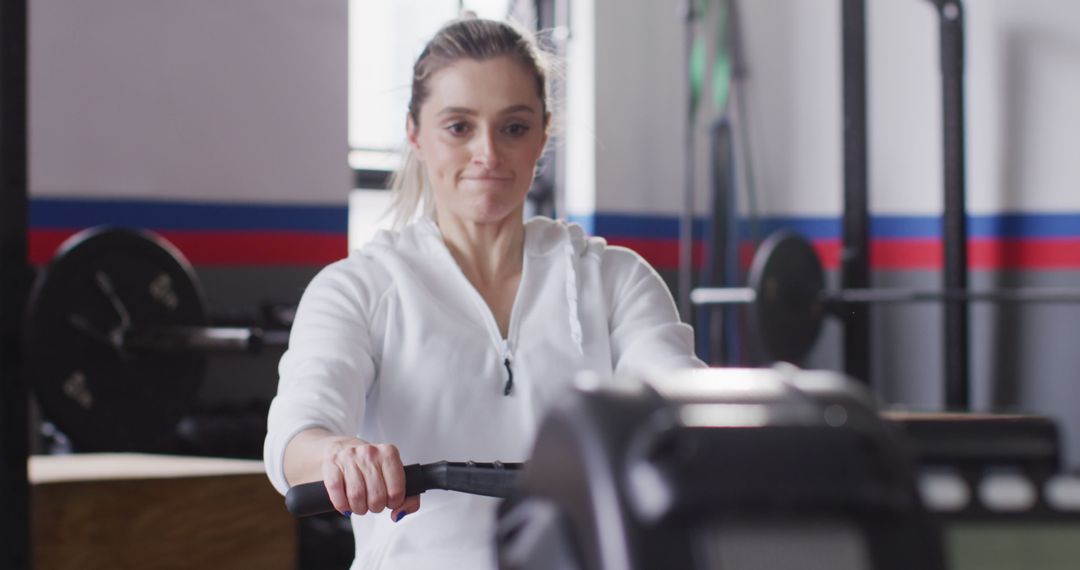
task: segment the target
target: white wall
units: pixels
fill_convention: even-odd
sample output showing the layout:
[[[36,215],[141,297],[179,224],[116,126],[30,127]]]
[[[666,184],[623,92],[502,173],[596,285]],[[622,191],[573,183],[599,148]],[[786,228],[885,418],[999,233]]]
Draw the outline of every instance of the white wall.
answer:
[[[1076,212],[1080,209],[1080,78],[1080,3],[1070,0],[1031,0],[1023,2],[1004,0],[971,0],[970,19],[973,30],[968,42],[971,60],[969,79],[971,110],[969,114],[971,143],[972,211],[1003,209]]]
[[[561,197],[565,215],[590,215],[595,211],[597,134],[596,127],[596,47],[595,36],[596,22],[594,2],[590,0],[581,0],[570,3],[571,34],[566,43],[565,75],[566,79],[566,98],[564,116],[561,122],[556,118],[557,131],[550,144],[565,144],[566,167],[565,195]]]
[[[680,64],[684,57],[683,22],[679,13],[680,2],[624,2],[617,0],[596,0],[596,7],[596,167],[596,207],[599,212],[623,211],[628,207],[651,213],[678,213],[681,209],[683,188],[685,115],[683,103],[686,96],[685,66]]]
[[[124,198],[208,201],[346,204],[350,181],[347,162],[346,55],[346,0],[291,1],[287,0],[33,0],[30,4],[30,197]]]
[[[1070,0],[967,0],[967,106],[968,200],[970,213],[1080,211],[1080,46],[1080,3]],[[575,10],[596,12],[572,20],[575,43],[591,43],[593,92],[575,83],[589,76],[570,74],[570,85],[593,99],[570,102],[569,125],[590,126],[579,109],[589,109],[596,138],[570,139],[570,155],[595,153],[595,173],[579,168],[580,178],[568,181],[569,187],[595,187],[595,211],[675,215],[681,210],[686,95],[684,29],[677,13],[682,2],[655,2],[651,0],[585,0],[574,2]],[[742,0],[737,2],[748,73],[744,86],[752,171],[761,215],[839,216],[842,202],[841,59],[840,1]],[[869,182],[872,213],[930,215],[941,212],[941,96],[937,17],[930,3],[922,0],[876,0],[867,3],[869,144]],[[707,95],[698,131],[697,210],[703,214],[706,204],[705,133],[710,116]]]

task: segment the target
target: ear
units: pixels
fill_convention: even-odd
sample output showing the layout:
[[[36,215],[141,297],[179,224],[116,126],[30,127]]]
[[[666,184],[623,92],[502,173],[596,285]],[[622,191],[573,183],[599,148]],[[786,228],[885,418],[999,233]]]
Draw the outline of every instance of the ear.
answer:
[[[418,137],[419,135],[419,128],[410,114],[407,114],[406,121],[406,130],[408,142],[418,160],[423,161],[423,152],[420,146]]]
[[[546,112],[544,117],[543,126],[543,134],[542,143],[540,146],[540,155],[538,155],[537,159],[542,155],[545,149],[550,137],[551,125],[551,112]]]
[[[543,144],[541,145],[542,149],[546,147],[550,137],[552,129],[552,114],[550,111],[546,111],[544,116],[543,125]]]

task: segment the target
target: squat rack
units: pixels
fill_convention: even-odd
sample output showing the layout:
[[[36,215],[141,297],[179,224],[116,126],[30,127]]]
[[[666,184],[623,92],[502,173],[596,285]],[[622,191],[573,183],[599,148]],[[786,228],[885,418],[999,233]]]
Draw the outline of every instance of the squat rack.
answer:
[[[869,243],[869,218],[867,192],[867,161],[865,0],[843,0],[842,6],[844,191],[843,226],[841,257],[841,287],[845,289],[869,288],[870,284]],[[939,33],[940,61],[942,77],[944,202],[942,232],[944,254],[943,285],[946,290],[966,290],[968,286],[967,231],[965,185],[964,87],[963,76],[965,64],[962,0],[928,0],[938,12],[940,25]],[[970,408],[968,303],[962,299],[951,299],[944,302],[944,363],[945,407],[964,411]],[[853,307],[845,319],[843,340],[845,373],[865,381],[870,381],[870,324],[869,307]]]

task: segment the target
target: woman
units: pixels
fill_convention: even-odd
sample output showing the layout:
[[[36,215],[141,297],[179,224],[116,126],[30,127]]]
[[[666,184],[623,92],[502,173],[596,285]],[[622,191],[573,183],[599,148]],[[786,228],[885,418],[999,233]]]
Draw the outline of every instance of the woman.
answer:
[[[493,567],[494,499],[437,491],[426,493],[422,511],[419,497],[404,497],[403,464],[448,460],[525,461],[543,410],[580,370],[590,371],[601,379],[653,367],[674,368],[703,366],[692,354],[692,330],[679,320],[670,294],[654,270],[635,253],[585,236],[580,227],[539,217],[523,223],[523,205],[551,123],[545,65],[533,42],[508,24],[476,19],[455,21],[438,32],[416,62],[406,126],[410,155],[395,180],[398,222],[420,216],[397,231],[380,233],[372,242],[322,271],[304,292],[281,365],[279,391],[271,407],[265,453],[268,474],[280,492],[305,481],[324,480],[335,508],[352,519],[356,543],[355,568]]]

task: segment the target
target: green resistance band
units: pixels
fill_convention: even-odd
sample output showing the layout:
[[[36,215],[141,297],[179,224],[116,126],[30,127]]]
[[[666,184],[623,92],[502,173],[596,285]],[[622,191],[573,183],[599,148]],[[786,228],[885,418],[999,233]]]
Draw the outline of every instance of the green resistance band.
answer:
[[[716,49],[712,69],[712,96],[715,113],[725,114],[730,94],[732,75],[732,61],[729,36],[729,13],[728,0],[720,0],[716,3],[715,34]],[[706,38],[697,33],[689,57],[689,75],[691,98],[689,111],[692,117],[697,114],[705,81],[707,62],[707,49]],[[699,20],[707,17],[709,7],[714,3],[709,0],[698,0],[694,19]]]

